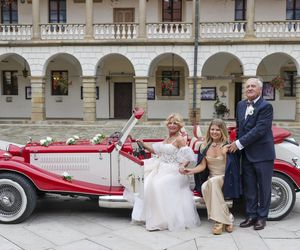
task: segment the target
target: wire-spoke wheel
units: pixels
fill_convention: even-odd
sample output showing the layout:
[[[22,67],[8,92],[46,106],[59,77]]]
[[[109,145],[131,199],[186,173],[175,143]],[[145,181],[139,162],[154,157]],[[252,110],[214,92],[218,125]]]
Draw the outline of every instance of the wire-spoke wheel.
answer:
[[[23,177],[19,175],[12,173],[1,173],[0,176],[0,223],[19,223],[26,219],[33,211],[36,205],[36,192],[31,183]]]
[[[283,218],[288,215],[293,208],[295,203],[296,197],[295,188],[294,190],[293,184],[289,178],[283,175],[275,172],[272,178],[272,188],[271,201],[269,213],[268,218],[270,220],[279,220]]]

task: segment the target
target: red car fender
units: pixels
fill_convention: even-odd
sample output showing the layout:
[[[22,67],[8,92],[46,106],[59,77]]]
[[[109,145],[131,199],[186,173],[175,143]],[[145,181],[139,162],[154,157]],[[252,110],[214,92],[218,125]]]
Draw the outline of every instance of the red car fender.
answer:
[[[76,180],[67,181],[61,176],[36,167],[20,160],[21,156],[15,159],[13,158],[9,160],[4,160],[0,161],[0,172],[14,172],[24,176],[28,179],[34,184],[36,188],[42,191],[51,192],[58,192],[79,194],[92,195],[119,195],[122,191],[122,187],[112,187],[100,185],[95,184]]]
[[[274,172],[277,172],[282,174],[290,178],[299,190],[300,186],[300,170],[296,168],[296,167],[289,163],[281,160],[277,160],[277,158],[274,163]]]

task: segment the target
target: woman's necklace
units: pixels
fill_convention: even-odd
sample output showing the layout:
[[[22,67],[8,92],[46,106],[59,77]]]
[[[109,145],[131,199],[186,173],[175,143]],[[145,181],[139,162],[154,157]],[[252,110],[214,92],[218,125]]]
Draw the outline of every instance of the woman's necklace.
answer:
[[[215,148],[217,146],[222,144],[220,143],[212,142],[211,146]]]

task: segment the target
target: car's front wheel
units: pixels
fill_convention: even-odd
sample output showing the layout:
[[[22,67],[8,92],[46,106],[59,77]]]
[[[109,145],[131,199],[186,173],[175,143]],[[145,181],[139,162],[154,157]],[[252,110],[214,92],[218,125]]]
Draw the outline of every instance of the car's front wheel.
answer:
[[[268,218],[270,220],[279,220],[283,218],[289,214],[293,208],[295,203],[296,197],[296,193],[293,184],[289,178],[279,173],[274,173],[273,177],[272,178],[272,188],[271,201],[269,213]]]
[[[0,222],[9,224],[12,223],[19,223],[26,219],[33,211],[36,205],[36,201],[37,199],[35,190],[31,183],[23,177],[19,175],[12,173],[1,173],[0,176]]]

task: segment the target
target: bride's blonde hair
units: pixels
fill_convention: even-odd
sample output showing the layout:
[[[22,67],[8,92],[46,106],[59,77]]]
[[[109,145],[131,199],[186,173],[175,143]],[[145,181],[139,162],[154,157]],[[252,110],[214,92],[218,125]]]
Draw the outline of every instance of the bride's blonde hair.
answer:
[[[167,118],[165,124],[166,122],[166,126],[167,125],[172,122],[177,123],[180,127],[181,129],[184,125],[183,118],[179,113],[174,113],[170,114]]]

